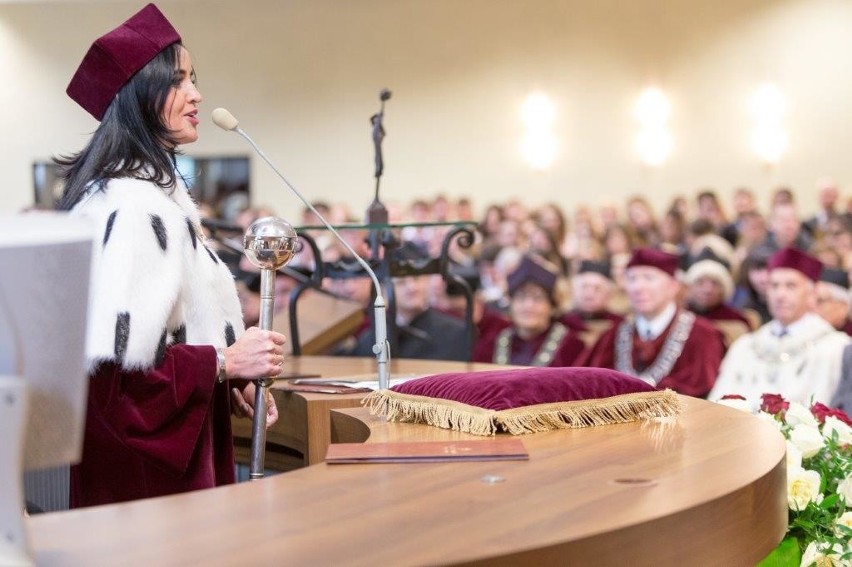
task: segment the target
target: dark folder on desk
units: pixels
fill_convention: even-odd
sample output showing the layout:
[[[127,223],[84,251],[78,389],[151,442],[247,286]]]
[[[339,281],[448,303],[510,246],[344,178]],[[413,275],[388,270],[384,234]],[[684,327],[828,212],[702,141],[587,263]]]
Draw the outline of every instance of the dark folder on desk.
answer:
[[[520,439],[512,437],[477,440],[411,442],[347,443],[330,444],[325,460],[329,464],[386,463],[409,463],[466,461],[529,460],[529,455]]]

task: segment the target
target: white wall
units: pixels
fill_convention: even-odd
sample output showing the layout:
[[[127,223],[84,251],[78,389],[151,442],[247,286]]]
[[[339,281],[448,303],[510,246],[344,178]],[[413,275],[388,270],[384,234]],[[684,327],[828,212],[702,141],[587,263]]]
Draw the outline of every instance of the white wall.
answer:
[[[516,196],[533,205],[553,198],[566,206],[619,199],[638,191],[651,195],[660,210],[674,194],[712,185],[726,194],[743,183],[765,194],[777,183],[789,183],[800,193],[804,210],[814,207],[813,182],[818,176],[833,175],[845,190],[852,190],[852,112],[852,3],[842,0],[629,0],[352,0],[220,1],[182,0],[157,3],[183,34],[199,73],[205,115],[217,105],[230,108],[248,131],[299,188],[312,197],[347,201],[359,214],[372,199],[372,149],[368,118],[378,108],[378,89],[387,86],[395,92],[386,112],[384,199],[406,200],[443,191],[451,195],[471,194],[478,206]],[[0,144],[0,212],[14,211],[31,203],[31,161],[79,150],[97,124],[64,95],[65,86],[90,42],[138,9],[143,2],[0,3],[0,104],[5,129]],[[653,82],[671,94],[675,151],[667,165],[653,171],[639,164],[632,145],[636,128],[631,107],[640,89]],[[787,95],[790,150],[777,167],[766,169],[749,149],[750,120],[746,98],[763,81],[773,81]],[[517,109],[527,94],[544,89],[558,104],[555,128],[561,151],[552,169],[542,173],[527,168],[517,149],[523,130]],[[259,160],[252,159],[254,202],[271,205],[292,219],[298,207]],[[208,121],[203,124],[200,142],[184,149],[191,155],[249,154],[241,138],[218,130]]]

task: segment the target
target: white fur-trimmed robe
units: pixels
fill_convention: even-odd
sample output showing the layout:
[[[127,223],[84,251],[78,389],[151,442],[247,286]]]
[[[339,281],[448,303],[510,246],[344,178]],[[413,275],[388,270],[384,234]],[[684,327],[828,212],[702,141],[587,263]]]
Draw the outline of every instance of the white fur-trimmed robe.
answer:
[[[232,275],[227,267],[205,243],[200,235],[198,209],[179,178],[176,187],[166,190],[148,181],[126,178],[110,180],[102,190],[94,188],[74,207],[73,214],[90,219],[95,225],[99,236],[94,246],[87,340],[87,359],[91,370],[101,361],[113,361],[127,370],[144,370],[159,365],[169,344],[178,343],[226,347],[244,331],[241,313]]]
[[[851,339],[846,334],[833,329],[831,325],[813,313],[807,313],[796,323],[797,332],[794,336],[779,338],[772,333],[772,323],[767,323],[754,332],[739,337],[731,346],[722,362],[719,376],[708,398],[716,402],[725,395],[733,394],[745,397],[754,410],[760,407],[762,393],[780,394],[788,401],[809,405],[812,397],[815,402],[829,404],[840,381],[842,352]]]

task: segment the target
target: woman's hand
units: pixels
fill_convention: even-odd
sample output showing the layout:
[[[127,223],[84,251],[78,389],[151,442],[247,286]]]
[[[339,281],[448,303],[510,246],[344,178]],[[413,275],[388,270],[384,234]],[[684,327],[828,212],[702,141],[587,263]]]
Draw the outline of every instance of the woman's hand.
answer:
[[[279,375],[282,371],[285,363],[283,346],[286,341],[285,336],[277,332],[262,330],[256,327],[251,327],[232,345],[224,350],[225,360],[225,372],[227,378],[257,379],[264,377],[273,377]]]
[[[242,391],[236,388],[231,389],[234,404],[233,409],[234,413],[239,417],[247,417],[253,420],[254,412],[255,392],[256,390],[254,382],[250,382]],[[268,428],[278,420],[278,410],[274,398],[271,394],[267,396],[267,406],[266,427]]]

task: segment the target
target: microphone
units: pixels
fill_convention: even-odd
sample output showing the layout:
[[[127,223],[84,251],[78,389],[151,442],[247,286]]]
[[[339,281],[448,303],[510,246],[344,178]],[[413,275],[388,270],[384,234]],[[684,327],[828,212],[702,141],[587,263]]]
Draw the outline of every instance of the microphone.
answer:
[[[209,218],[201,218],[200,221],[203,227],[211,231],[217,231],[237,233],[243,233],[244,229],[237,225],[232,224],[222,220]]]
[[[215,108],[212,113],[212,121],[219,127],[227,131],[234,131],[243,137],[284,183],[301,201],[308,209],[312,211],[323,224],[358,262],[368,274],[372,281],[376,291],[376,298],[374,304],[375,335],[376,341],[373,347],[373,351],[377,359],[378,381],[380,390],[388,389],[389,383],[390,349],[387,337],[387,328],[386,305],[378,278],[372,268],[367,263],[296,188],[284,177],[270,160],[251,138],[239,126],[238,120],[227,110],[223,108]],[[388,99],[391,94],[388,90]]]

